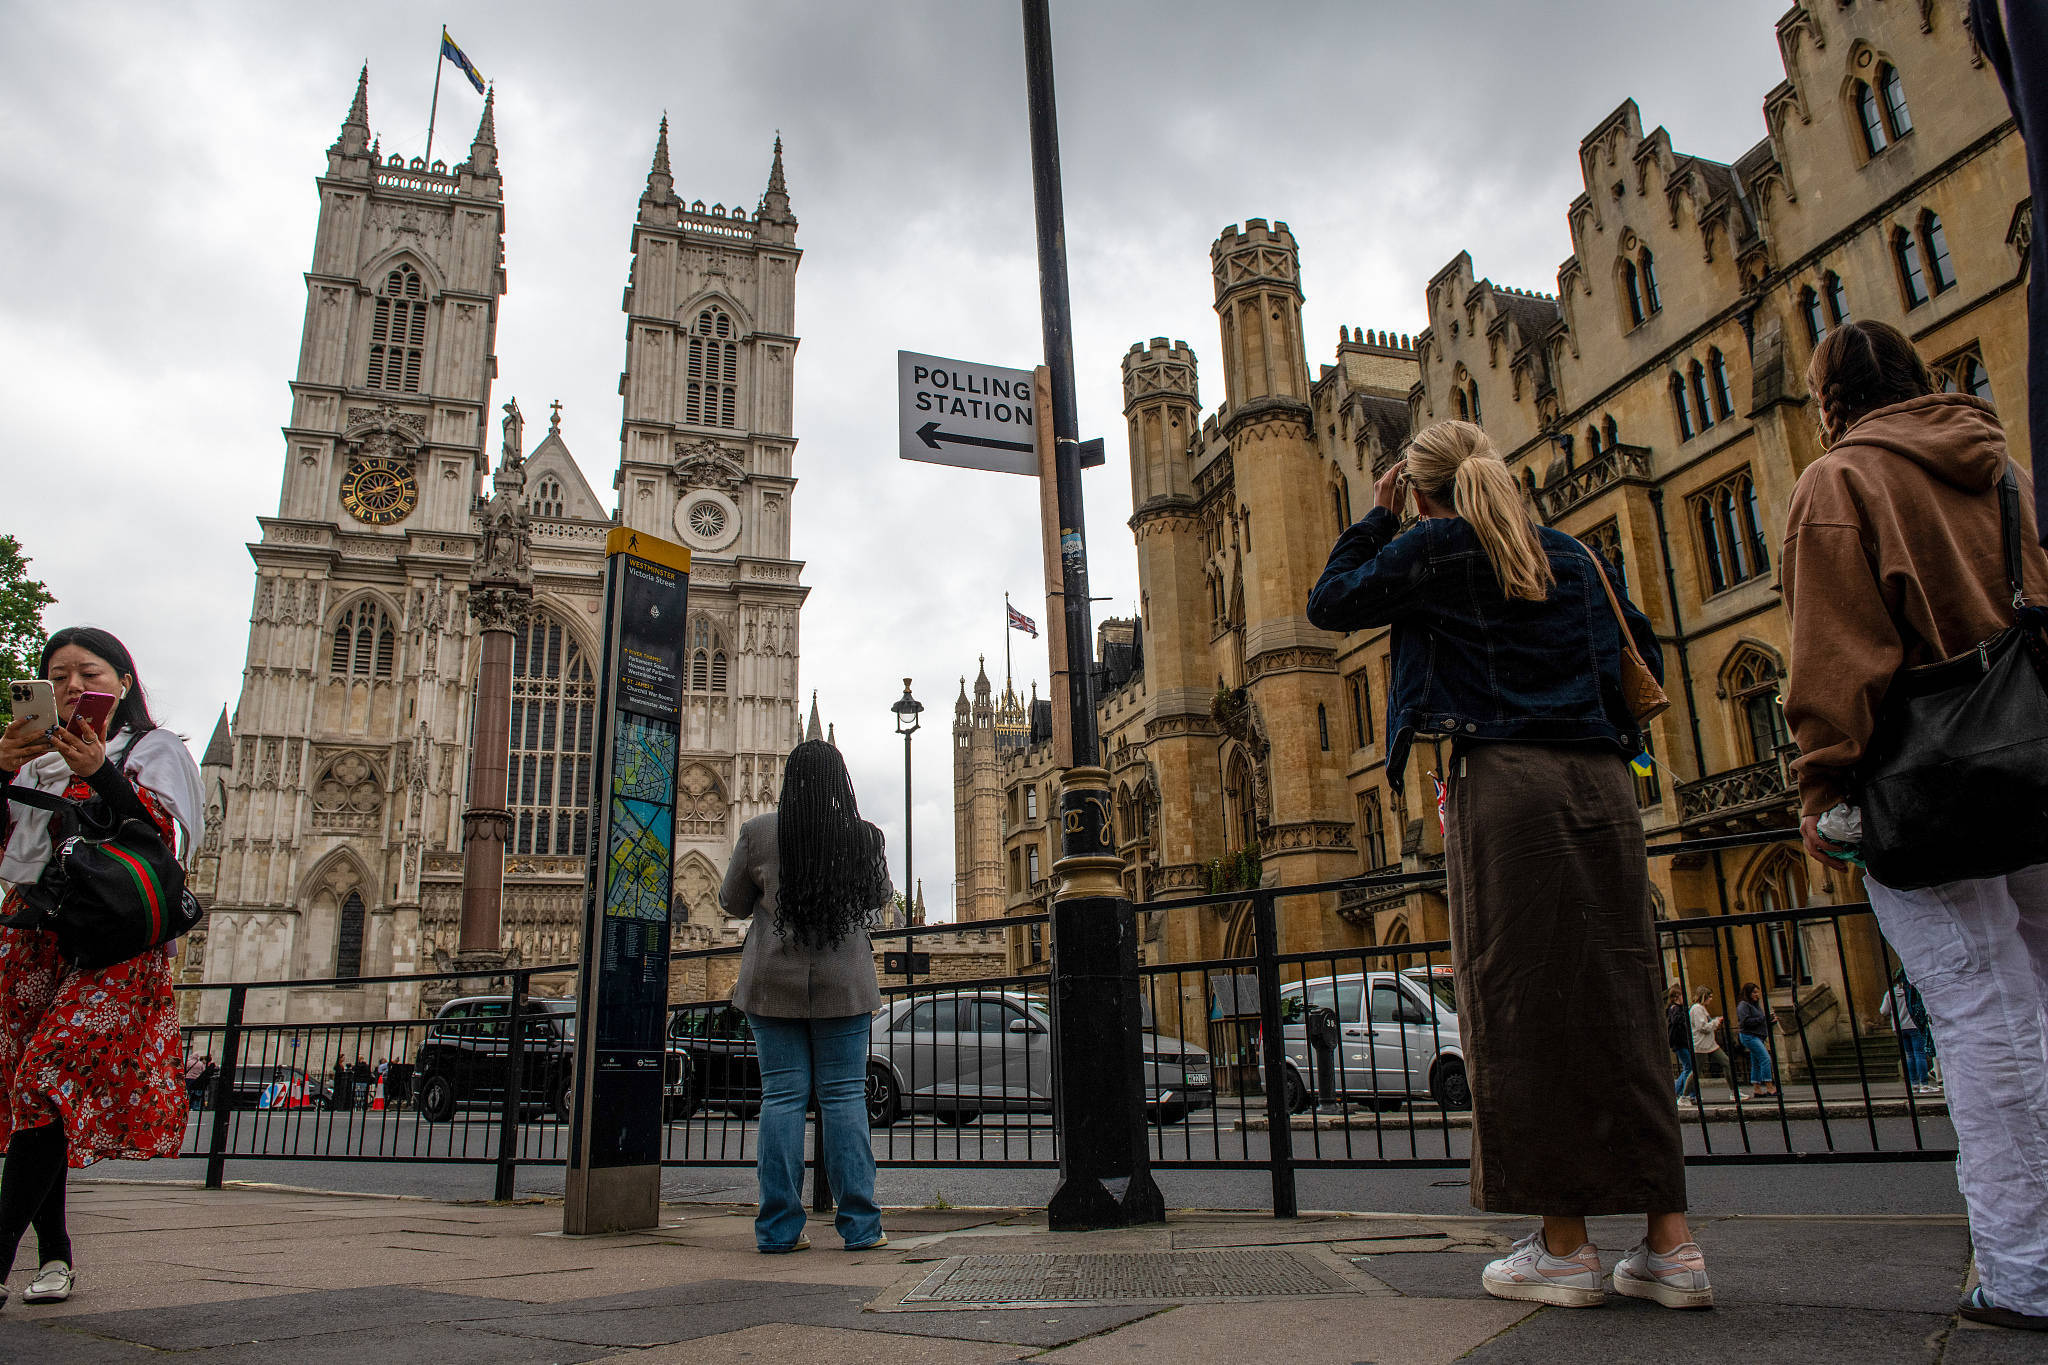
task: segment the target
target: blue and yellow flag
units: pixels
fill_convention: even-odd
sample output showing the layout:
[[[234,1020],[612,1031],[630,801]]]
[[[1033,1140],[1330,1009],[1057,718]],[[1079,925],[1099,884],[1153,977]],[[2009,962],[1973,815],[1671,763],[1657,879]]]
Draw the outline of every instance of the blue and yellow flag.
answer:
[[[452,39],[444,27],[442,37],[441,56],[456,66],[466,76],[478,93],[485,93],[486,82],[464,53]]]

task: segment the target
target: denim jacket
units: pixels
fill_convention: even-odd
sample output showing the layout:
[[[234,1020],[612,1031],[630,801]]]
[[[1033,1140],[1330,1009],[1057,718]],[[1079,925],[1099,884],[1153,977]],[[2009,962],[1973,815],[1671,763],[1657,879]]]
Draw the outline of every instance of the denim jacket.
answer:
[[[1627,756],[1639,752],[1642,739],[1621,695],[1621,638],[1588,549],[1573,537],[1546,527],[1538,532],[1556,582],[1544,602],[1506,598],[1474,530],[1460,517],[1425,519],[1403,533],[1393,512],[1378,507],[1341,535],[1307,604],[1308,620],[1321,629],[1345,632],[1391,624],[1392,675],[1388,701],[1388,779],[1397,789],[1403,784],[1406,757],[1417,734],[1466,740],[1605,741]],[[1649,622],[1616,588],[1638,650],[1661,681],[1664,659]]]

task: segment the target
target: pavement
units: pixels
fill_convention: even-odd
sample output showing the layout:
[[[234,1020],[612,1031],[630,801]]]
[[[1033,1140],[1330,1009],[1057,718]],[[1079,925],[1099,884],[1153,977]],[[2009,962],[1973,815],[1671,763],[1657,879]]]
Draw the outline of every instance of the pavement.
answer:
[[[1478,1288],[1479,1268],[1530,1225],[1489,1215],[1323,1213],[1291,1219],[1179,1210],[1162,1226],[1094,1234],[1050,1233],[1039,1210],[924,1208],[888,1210],[889,1248],[849,1254],[825,1219],[811,1222],[812,1250],[770,1258],[754,1252],[750,1205],[666,1205],[659,1229],[597,1238],[562,1237],[559,1200],[463,1203],[241,1185],[210,1192],[193,1185],[76,1178],[69,1199],[81,1278],[66,1305],[9,1305],[0,1315],[0,1361],[46,1365],[187,1360],[215,1365],[388,1361],[528,1363],[618,1361],[641,1365],[822,1360],[844,1365],[1004,1361],[1121,1362],[1149,1356],[1181,1365],[1253,1361],[1346,1365],[1561,1361],[1948,1362],[2048,1361],[2048,1339],[1958,1322],[1953,1308],[1970,1275],[1967,1230],[1959,1215],[1702,1215],[1694,1224],[1717,1286],[1716,1309],[1683,1314],[1616,1297],[1601,1309],[1575,1311],[1493,1301]],[[1611,1259],[1641,1235],[1637,1220],[1598,1219],[1593,1232]]]

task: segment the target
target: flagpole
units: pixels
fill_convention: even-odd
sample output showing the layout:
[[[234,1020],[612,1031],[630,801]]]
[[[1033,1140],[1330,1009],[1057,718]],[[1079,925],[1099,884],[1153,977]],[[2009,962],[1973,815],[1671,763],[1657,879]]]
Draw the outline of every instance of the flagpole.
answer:
[[[440,38],[437,42],[435,63],[436,73],[434,81],[432,102],[430,106],[430,119],[424,160],[428,169],[431,170],[432,162],[431,151],[438,104],[438,90],[444,58],[443,54],[448,37],[445,23],[442,28]]]
[[[1012,628],[1010,620],[1010,597],[1006,590],[1005,597],[1005,619],[1004,623],[1005,655],[1006,697],[1011,688],[1011,640]]]

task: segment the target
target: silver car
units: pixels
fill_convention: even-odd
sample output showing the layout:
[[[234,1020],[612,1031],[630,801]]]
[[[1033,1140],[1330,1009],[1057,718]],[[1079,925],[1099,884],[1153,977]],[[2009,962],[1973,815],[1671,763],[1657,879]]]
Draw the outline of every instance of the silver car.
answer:
[[[1469,1109],[1471,1097],[1448,968],[1353,973],[1290,983],[1281,988],[1281,1016],[1286,1059],[1285,1092],[1289,1111],[1305,1110],[1323,1094],[1390,1110],[1415,1099],[1432,1099],[1448,1110]],[[1320,1007],[1335,1014],[1334,1075],[1326,1080],[1313,1066],[1307,1026],[1308,1010]]]
[[[1051,1112],[1053,1105],[1053,1056],[1050,1019],[1042,999],[1019,992],[965,991],[955,994],[913,997],[885,1004],[873,1018],[866,1100],[871,1124],[885,1127],[907,1113],[932,1112],[941,1122],[964,1126],[986,1113]],[[1212,1106],[1214,1095],[1209,1053],[1200,1046],[1147,1031],[1142,1034],[1146,1102],[1149,1115],[1159,1122],[1179,1122],[1193,1110]]]

